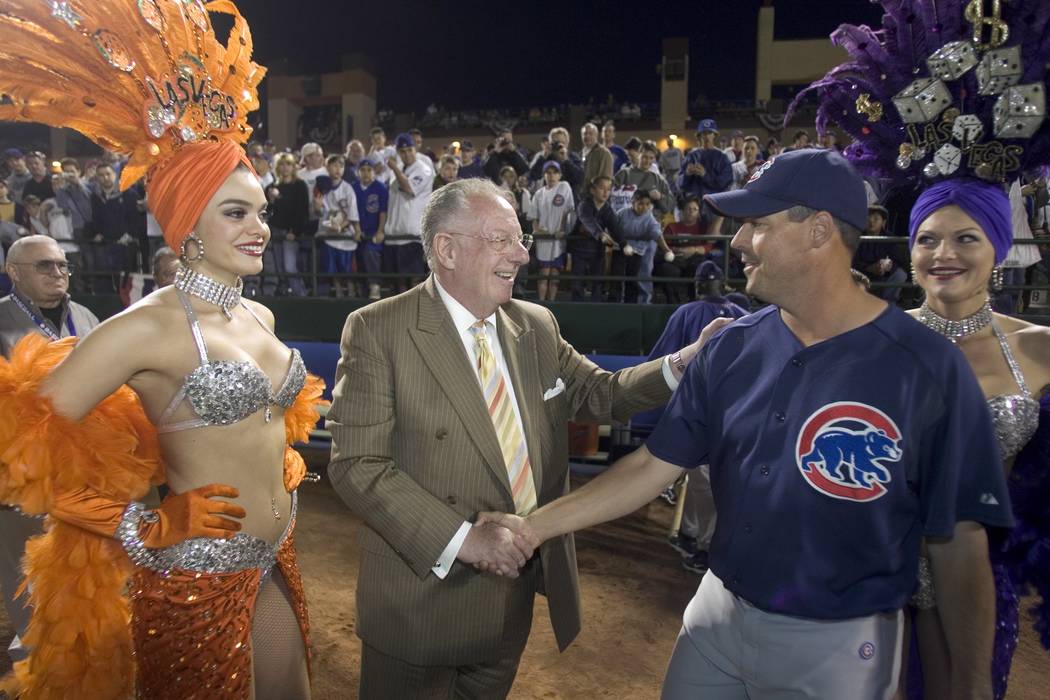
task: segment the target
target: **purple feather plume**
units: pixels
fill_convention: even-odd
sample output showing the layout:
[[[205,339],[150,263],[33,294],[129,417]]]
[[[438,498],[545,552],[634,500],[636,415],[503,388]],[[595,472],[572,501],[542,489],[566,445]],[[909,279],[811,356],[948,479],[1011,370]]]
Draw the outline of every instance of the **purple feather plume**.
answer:
[[[925,60],[935,51],[949,42],[972,39],[973,26],[963,17],[968,0],[880,0],[884,11],[881,29],[844,24],[831,35],[832,42],[846,50],[850,59],[798,94],[786,113],[785,126],[803,101],[815,93],[818,100],[817,127],[820,132],[833,122],[855,139],[846,154],[862,172],[907,184],[928,182],[921,173],[922,164],[929,161],[930,154],[903,171],[896,166],[901,144],[908,141],[906,126],[891,99],[916,79],[931,76]],[[1023,69],[1022,84],[1047,82],[1047,63],[1050,58],[1050,3],[1046,0],[1014,0],[1002,3],[1002,18],[1011,28],[1005,47],[1021,46]],[[964,114],[975,114],[985,123],[985,143],[994,140],[992,114],[997,95],[979,95],[975,69],[956,80],[946,81],[954,107]],[[1009,178],[1017,177],[1024,170],[1050,164],[1050,120],[1046,120],[1030,139],[999,139],[1006,145],[1021,146],[1020,166],[1004,174]],[[856,110],[856,98],[863,93],[882,105],[882,117],[874,123]],[[953,176],[974,175],[966,158],[962,166]]]

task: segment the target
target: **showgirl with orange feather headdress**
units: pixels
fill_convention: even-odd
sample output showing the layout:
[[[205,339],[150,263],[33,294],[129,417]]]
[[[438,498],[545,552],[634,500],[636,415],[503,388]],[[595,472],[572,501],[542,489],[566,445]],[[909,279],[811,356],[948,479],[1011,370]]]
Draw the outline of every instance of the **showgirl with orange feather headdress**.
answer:
[[[256,87],[266,71],[251,60],[252,42],[247,23],[228,0],[7,0],[0,11],[0,118],[74,128],[108,150],[131,155],[121,175],[122,189],[145,177],[150,209],[184,263],[174,286],[154,293],[84,338],[53,342],[28,335],[0,365],[0,501],[48,518],[47,532],[26,545],[25,569],[33,612],[25,642],[32,651],[0,688],[22,698],[306,697],[307,618],[292,540],[296,487],[306,473],[302,460],[288,445],[306,438],[323,386],[273,335],[269,311],[240,297],[240,276],[260,272],[262,251],[269,237],[263,193],[241,146],[250,134],[246,115],[258,106]],[[216,40],[208,12],[232,15],[234,24],[227,43]],[[167,482],[172,493],[154,510],[138,502],[152,485]]]

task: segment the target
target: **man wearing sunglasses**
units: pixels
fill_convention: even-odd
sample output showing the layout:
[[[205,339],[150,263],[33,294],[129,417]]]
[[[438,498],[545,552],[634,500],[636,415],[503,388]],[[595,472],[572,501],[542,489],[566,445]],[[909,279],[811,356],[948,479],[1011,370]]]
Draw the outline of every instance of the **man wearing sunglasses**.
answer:
[[[13,283],[13,292],[0,300],[0,352],[7,357],[18,340],[29,333],[38,333],[52,340],[73,335],[83,337],[100,322],[87,308],[70,300],[68,293],[70,270],[64,254],[54,239],[40,234],[21,238],[13,243],[7,256],[6,271]],[[19,565],[27,538],[41,533],[41,521],[24,517],[15,511],[0,508],[0,587],[8,617],[12,622],[16,635],[8,650],[13,662],[24,658],[25,652],[20,643],[20,637],[25,631],[29,615],[24,599],[15,600],[15,592],[23,579]]]
[[[433,697],[506,697],[530,632],[535,593],[545,593],[558,646],[567,648],[580,629],[578,576],[572,537],[555,538],[534,551],[518,549],[510,532],[498,526],[472,525],[478,512],[497,507],[525,514],[568,491],[567,420],[611,422],[665,402],[695,347],[615,373],[603,371],[562,339],[555,318],[546,307],[511,299],[518,267],[528,264],[531,236],[523,235],[514,209],[490,180],[470,179],[450,183],[432,194],[422,219],[422,244],[432,275],[409,292],[359,309],[347,319],[328,422],[334,450],[328,473],[334,488],[361,519],[356,629],[363,642],[360,694],[361,700]],[[484,566],[508,579],[477,571]]]

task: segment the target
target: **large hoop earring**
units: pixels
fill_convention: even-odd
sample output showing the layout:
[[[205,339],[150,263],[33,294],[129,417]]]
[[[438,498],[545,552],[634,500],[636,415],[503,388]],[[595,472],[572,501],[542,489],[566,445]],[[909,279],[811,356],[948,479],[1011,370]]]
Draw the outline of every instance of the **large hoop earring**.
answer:
[[[990,280],[991,291],[998,292],[1002,291],[1004,280],[1004,274],[1002,265],[995,265],[993,268]]]
[[[185,263],[191,263],[198,262],[204,259],[205,253],[203,242],[193,231],[183,241],[180,246],[180,260]],[[197,252],[196,256],[191,258],[187,254],[187,244],[192,241],[197,247]]]

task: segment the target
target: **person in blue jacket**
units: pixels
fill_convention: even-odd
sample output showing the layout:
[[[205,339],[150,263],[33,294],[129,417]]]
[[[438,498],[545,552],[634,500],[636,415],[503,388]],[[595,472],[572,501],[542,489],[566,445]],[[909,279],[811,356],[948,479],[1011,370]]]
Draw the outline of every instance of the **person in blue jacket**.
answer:
[[[716,122],[712,119],[704,119],[699,122],[697,129],[697,138],[699,145],[687,155],[679,172],[677,182],[680,201],[693,197],[702,200],[704,196],[726,191],[732,182],[732,166],[727,156],[716,145],[718,134]]]

